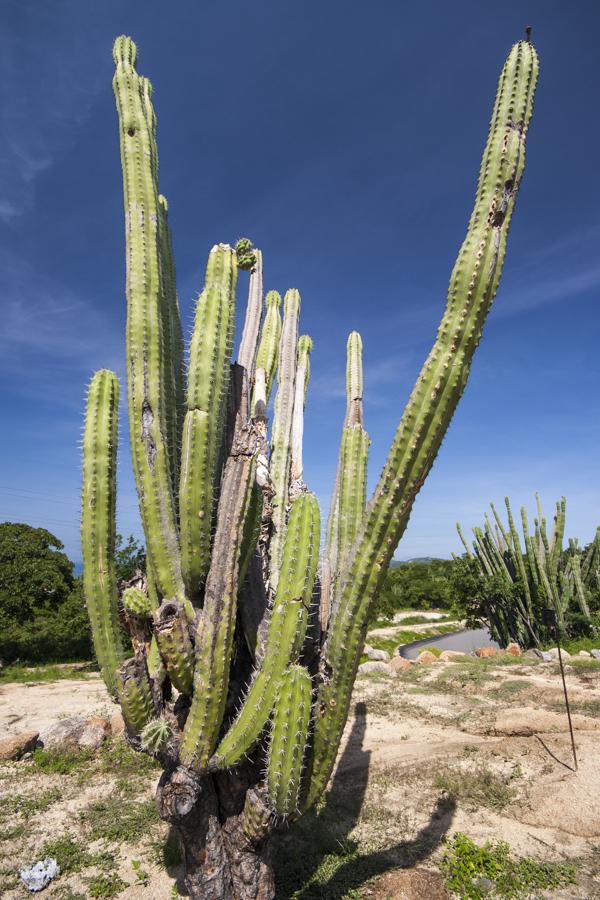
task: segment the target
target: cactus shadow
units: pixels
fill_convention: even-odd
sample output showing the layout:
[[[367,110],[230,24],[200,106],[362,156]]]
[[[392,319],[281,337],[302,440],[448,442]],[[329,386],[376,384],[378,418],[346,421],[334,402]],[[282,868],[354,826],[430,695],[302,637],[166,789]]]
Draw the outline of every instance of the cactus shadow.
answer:
[[[450,828],[455,813],[455,802],[447,797],[439,798],[426,825],[410,840],[402,841],[386,849],[368,854],[360,853],[359,844],[349,836],[359,821],[367,789],[371,752],[363,749],[367,711],[366,704],[360,702],[355,705],[353,725],[343,753],[338,763],[333,781],[323,806],[316,811],[309,812],[290,832],[280,835],[275,845],[276,900],[333,900],[357,889],[368,880],[391,869],[413,866],[430,855],[439,845]]]

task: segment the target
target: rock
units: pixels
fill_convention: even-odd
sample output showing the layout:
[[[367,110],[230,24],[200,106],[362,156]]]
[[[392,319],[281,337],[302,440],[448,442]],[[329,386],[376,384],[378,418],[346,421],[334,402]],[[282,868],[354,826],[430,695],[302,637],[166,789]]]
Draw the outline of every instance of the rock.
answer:
[[[597,660],[600,660],[600,649],[592,649],[591,652],[591,657],[592,657]]]
[[[373,661],[390,661],[390,655],[387,651],[380,649],[376,649],[369,647],[368,651],[365,651],[369,659]]]
[[[480,892],[484,894],[489,894],[493,890],[495,886],[492,880],[484,876],[480,876],[476,879],[475,883]]]
[[[25,867],[19,871],[19,876],[21,880],[30,892],[38,892],[44,889],[53,880],[60,874],[60,869],[55,858],[46,858],[30,866]]]
[[[107,718],[101,717],[91,717],[87,722],[77,741],[78,746],[82,748],[95,749],[99,748],[104,741],[111,733],[111,725]]]
[[[366,674],[375,672],[379,672],[391,676],[393,672],[389,665],[381,661],[367,661],[358,666],[358,672],[362,674]]]
[[[577,655],[580,657],[589,658],[591,658],[591,653],[588,651],[584,650],[580,650]]]
[[[117,711],[112,715],[111,720],[111,733],[113,736],[117,736],[123,733],[125,728],[123,717],[121,712]]]
[[[549,651],[541,651],[541,659],[545,662],[551,662],[555,659]]]
[[[518,657],[522,656],[522,651],[518,643],[512,642],[505,648],[504,652],[509,655],[513,656]]]
[[[373,649],[370,644],[365,644],[364,646],[363,653],[366,655],[368,655],[370,651],[374,650]]]
[[[25,754],[34,749],[38,741],[39,733],[35,731],[27,731],[0,741],[0,761],[17,760],[21,759]]]
[[[458,658],[465,657],[467,654],[461,651],[445,650],[439,655],[438,660],[444,662],[448,662]]]
[[[542,653],[539,649],[531,648],[523,654],[524,658],[535,659],[542,659]]]
[[[404,671],[411,668],[413,664],[411,661],[403,657],[396,656],[389,662],[389,668],[394,672],[399,672]]]
[[[497,648],[493,647],[482,647],[475,650],[475,655],[480,658],[486,658],[490,657],[497,656],[499,652]]]
[[[544,652],[549,654],[551,659],[555,660],[559,658],[559,652],[557,647],[552,648]],[[562,657],[566,659],[570,658],[571,654],[566,651],[565,649],[561,648]]]
[[[420,664],[426,664],[424,665],[435,663],[438,661],[438,657],[430,651],[426,650],[420,653],[417,658],[416,662]]]
[[[44,729],[40,732],[39,739],[45,750],[61,748],[62,749],[76,749],[78,746],[78,741],[86,726],[86,720],[80,716],[75,716],[60,720]]]

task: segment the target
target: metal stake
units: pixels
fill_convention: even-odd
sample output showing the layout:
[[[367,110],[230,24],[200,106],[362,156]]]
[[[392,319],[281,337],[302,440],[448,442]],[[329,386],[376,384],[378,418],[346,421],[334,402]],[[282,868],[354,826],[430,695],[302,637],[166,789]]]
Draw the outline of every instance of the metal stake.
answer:
[[[556,614],[554,610],[547,608],[542,610],[542,620],[544,624],[552,628],[555,636],[558,652],[559,663],[562,681],[567,715],[570,734],[575,771],[578,771],[578,762],[570,709],[570,708],[560,643],[560,637]]]

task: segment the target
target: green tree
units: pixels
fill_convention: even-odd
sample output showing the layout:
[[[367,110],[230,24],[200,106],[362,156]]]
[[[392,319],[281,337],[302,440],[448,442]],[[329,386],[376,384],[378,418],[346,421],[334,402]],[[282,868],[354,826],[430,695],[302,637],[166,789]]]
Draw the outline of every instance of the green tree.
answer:
[[[115,557],[115,570],[117,582],[128,581],[134,577],[136,570],[140,570],[144,572],[146,568],[146,551],[144,545],[131,535],[125,540],[121,534],[116,534]]]

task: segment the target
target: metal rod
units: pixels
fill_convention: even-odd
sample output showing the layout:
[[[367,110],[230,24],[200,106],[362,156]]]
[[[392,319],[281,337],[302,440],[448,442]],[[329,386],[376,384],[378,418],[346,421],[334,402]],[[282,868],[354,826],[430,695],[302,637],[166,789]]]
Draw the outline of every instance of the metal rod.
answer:
[[[567,689],[564,670],[560,643],[560,639],[558,626],[555,626],[555,632],[557,644],[559,662],[563,686],[567,714],[571,740],[575,771],[578,771],[578,763],[572,723]]]

